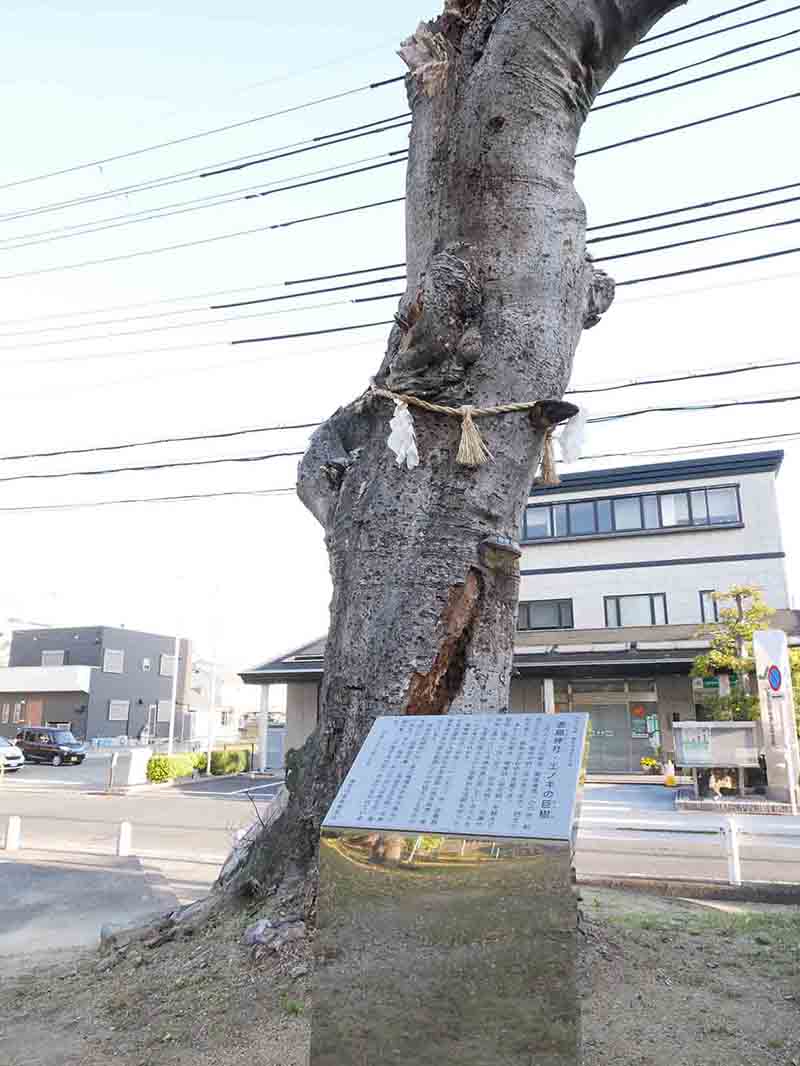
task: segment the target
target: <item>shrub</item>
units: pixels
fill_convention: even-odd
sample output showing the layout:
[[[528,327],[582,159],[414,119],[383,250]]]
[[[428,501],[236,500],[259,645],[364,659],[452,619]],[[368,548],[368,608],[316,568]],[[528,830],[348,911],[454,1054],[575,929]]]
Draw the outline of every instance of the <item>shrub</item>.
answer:
[[[195,767],[199,773],[207,773],[207,753],[203,752],[204,753],[199,753],[194,756]]]
[[[155,755],[149,760],[147,768],[147,777],[150,782],[161,783],[177,778],[191,776],[196,768],[194,755]]]
[[[250,753],[249,749],[239,748],[230,748],[223,751],[213,751],[211,759],[211,774],[216,775],[238,773],[248,769]]]

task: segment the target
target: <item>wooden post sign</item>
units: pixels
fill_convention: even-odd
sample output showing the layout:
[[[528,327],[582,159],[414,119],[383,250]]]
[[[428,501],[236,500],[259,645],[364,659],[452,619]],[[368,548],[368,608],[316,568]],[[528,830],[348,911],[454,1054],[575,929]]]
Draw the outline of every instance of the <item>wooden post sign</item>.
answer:
[[[579,1009],[576,986],[577,910],[572,862],[588,714],[389,717],[377,719],[324,821],[320,846],[320,879],[311,1057],[312,1066],[383,1066],[389,1064],[484,1066],[498,1061],[511,1066],[576,1066],[579,1061]]]

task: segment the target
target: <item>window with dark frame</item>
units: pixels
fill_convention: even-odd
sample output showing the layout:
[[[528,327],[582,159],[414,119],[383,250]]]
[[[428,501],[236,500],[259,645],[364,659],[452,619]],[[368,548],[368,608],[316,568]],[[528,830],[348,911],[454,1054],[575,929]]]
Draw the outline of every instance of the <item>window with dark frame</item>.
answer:
[[[533,601],[520,601],[517,628],[521,631],[574,628],[574,622],[572,600],[563,600]]]
[[[700,599],[701,617],[702,621],[707,623],[719,621],[719,606],[718,602],[714,597],[715,590],[701,590],[699,594]]]
[[[597,499],[571,501],[551,504],[532,504],[527,507],[523,518],[522,539],[527,542],[559,538],[622,534],[648,530],[693,528],[740,524],[742,520],[738,486],[718,486]]]
[[[619,628],[633,626],[667,624],[666,594],[662,593],[618,596],[608,596],[604,598],[606,623],[607,628]]]

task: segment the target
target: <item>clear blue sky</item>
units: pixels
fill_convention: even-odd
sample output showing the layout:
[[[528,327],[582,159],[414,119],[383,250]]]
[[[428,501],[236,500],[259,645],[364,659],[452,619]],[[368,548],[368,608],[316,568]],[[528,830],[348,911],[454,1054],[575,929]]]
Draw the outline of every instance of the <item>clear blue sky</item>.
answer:
[[[71,227],[251,188],[261,190],[317,170],[378,162],[407,142],[405,128],[216,178],[172,179],[177,175],[406,111],[403,87],[395,84],[172,147],[2,190],[0,350],[4,387],[0,455],[318,419],[359,392],[381,357],[384,327],[308,341],[230,348],[228,340],[390,318],[394,301],[351,305],[357,291],[221,313],[199,294],[243,288],[254,298],[283,280],[403,261],[403,205],[81,269],[51,269],[179,244],[403,194],[402,165],[328,183],[62,239]],[[70,4],[16,4],[5,8],[0,185],[272,112],[403,72],[394,48],[433,9],[415,2],[282,5],[171,3],[168,14],[136,3],[97,9],[81,1]],[[171,630],[177,625],[209,648],[216,586],[222,589],[221,651],[238,668],[317,636],[325,628],[329,587],[321,531],[296,501],[290,496],[3,515],[0,615]],[[795,299],[799,256],[624,290],[602,324],[581,341],[575,384],[796,356]],[[578,183],[594,224],[800,179],[796,102],[588,158],[579,164]],[[1,507],[291,486],[296,459],[0,485]],[[588,123],[581,147],[598,145],[794,91],[799,63],[794,55],[735,74],[598,113]],[[592,431],[587,452],[633,450],[794,430],[797,405],[716,414],[648,417]],[[296,432],[124,452],[0,464],[0,476],[302,449],[306,435]],[[591,397],[597,414],[652,404],[800,392],[800,372],[784,370]],[[610,263],[620,280],[797,246],[800,226],[788,227]],[[800,27],[796,13],[626,64],[612,83],[618,85]],[[800,215],[795,204],[597,247],[611,253]],[[781,485],[789,547],[798,533],[796,445],[789,444]],[[664,85],[798,45],[799,34],[658,82]],[[725,0],[694,0],[669,18],[661,30],[733,5]],[[781,10],[786,4],[769,0],[714,27]],[[151,179],[171,179],[161,189],[121,191]],[[111,193],[105,200],[54,209],[56,203]],[[368,292],[394,292],[396,281]]]

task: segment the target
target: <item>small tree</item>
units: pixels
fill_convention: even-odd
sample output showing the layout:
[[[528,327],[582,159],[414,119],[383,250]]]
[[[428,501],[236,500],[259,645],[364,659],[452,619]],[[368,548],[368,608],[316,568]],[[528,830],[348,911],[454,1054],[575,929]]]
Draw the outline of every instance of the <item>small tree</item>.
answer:
[[[775,612],[765,603],[760,589],[755,586],[741,585],[732,587],[725,592],[713,593],[714,600],[720,605],[718,622],[704,628],[703,633],[711,638],[711,649],[694,660],[691,674],[694,678],[728,674],[731,680],[731,694],[704,696],[703,707],[714,721],[746,721],[758,719],[760,713],[752,645],[754,631],[766,628]],[[792,675],[796,701],[800,691],[800,654],[792,652]]]

